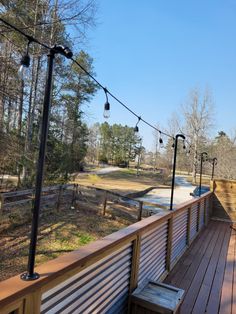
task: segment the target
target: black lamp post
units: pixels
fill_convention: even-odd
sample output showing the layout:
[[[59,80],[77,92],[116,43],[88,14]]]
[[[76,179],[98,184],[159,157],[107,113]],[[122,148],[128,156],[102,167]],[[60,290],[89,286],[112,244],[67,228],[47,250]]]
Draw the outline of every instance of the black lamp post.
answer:
[[[183,138],[181,139],[185,140],[185,136],[182,134],[178,134],[175,136],[174,151],[174,156],[173,165],[172,182],[171,193],[170,206],[170,210],[173,210],[173,198],[174,194],[175,178],[176,162],[177,152],[178,138]]]
[[[41,131],[40,140],[40,144],[38,160],[37,172],[35,188],[35,193],[32,223],[30,245],[29,249],[28,266],[28,271],[20,276],[22,280],[34,280],[39,278],[39,274],[34,272],[35,259],[37,239],[39,218],[40,207],[43,177],[44,164],[48,130],[49,118],[50,111],[51,95],[53,72],[54,59],[56,54],[60,54],[69,59],[72,59],[73,55],[72,51],[68,47],[64,47],[60,45],[56,45],[52,47],[50,47],[34,38],[30,36],[20,29],[1,18],[0,17],[0,21],[23,36],[28,40],[27,50],[26,55],[22,58],[21,62],[20,75],[23,80],[23,75],[24,69],[29,67],[30,63],[29,51],[29,47],[30,43],[36,43],[50,51],[49,52],[48,57],[47,72],[45,88],[43,108],[42,126]]]
[[[44,97],[43,110],[42,124],[40,140],[40,146],[38,160],[37,173],[35,189],[35,195],[33,212],[30,245],[29,249],[28,266],[28,271],[20,276],[22,280],[34,280],[39,278],[39,274],[34,271],[37,239],[39,219],[41,196],[43,179],[43,175],[45,156],[48,130],[50,109],[53,72],[54,59],[56,54],[61,54],[68,58],[72,58],[73,54],[69,48],[61,46],[55,46],[50,49],[48,56],[48,61],[46,81]]]
[[[201,187],[202,183],[201,185],[202,181],[202,171],[203,161],[207,160],[207,158],[208,154],[206,152],[202,152],[200,155],[200,163],[201,161],[200,166],[200,176],[199,191],[199,198],[201,195]]]
[[[138,149],[138,156],[137,167],[136,176],[139,176],[140,165],[141,159],[142,143],[142,139],[140,142],[140,145]]]
[[[211,162],[212,162],[212,172],[211,179],[212,181],[214,177],[214,173],[215,167],[217,164],[217,159],[218,158],[214,157]]]

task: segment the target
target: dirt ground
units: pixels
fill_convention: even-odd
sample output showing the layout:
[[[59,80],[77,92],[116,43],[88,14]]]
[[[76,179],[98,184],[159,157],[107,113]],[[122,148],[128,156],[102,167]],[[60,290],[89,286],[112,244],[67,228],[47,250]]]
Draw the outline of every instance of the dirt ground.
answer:
[[[152,186],[164,187],[164,186],[172,184],[170,178],[164,179],[160,173],[156,173],[144,171],[140,172],[139,176],[136,175],[136,170],[132,169],[121,169],[121,170],[109,173],[102,175],[91,174],[85,173],[81,173],[74,178],[73,182],[79,184],[88,186],[92,186],[113,191],[122,194],[126,194],[144,190]]]
[[[136,221],[134,211],[133,216],[128,215],[117,210],[108,210],[105,217],[100,214],[101,208],[95,205],[89,206],[88,204],[78,203],[75,209],[62,209],[58,212],[53,211],[43,214],[40,221],[36,260],[36,266],[60,255],[75,250],[84,245],[90,242],[103,237],[129,225]],[[31,222],[29,221],[20,225],[15,224],[0,233],[0,280],[3,280],[26,271],[27,267],[29,243],[30,239]]]
[[[101,216],[101,205],[79,202],[75,209],[62,207],[59,212],[52,210],[43,211],[40,221],[36,261],[36,266],[60,255],[75,250],[84,245],[90,242],[103,237],[127,226],[137,221],[137,211],[130,209],[125,211],[118,207],[108,209],[106,216]],[[27,270],[28,253],[31,227],[31,216],[25,207],[23,212],[11,213],[11,223],[5,227],[1,229],[0,234],[0,280],[6,279]],[[162,176],[160,174],[142,173],[136,177],[136,170],[122,170],[103,175],[89,174],[80,174],[72,181],[79,184],[98,187],[114,191],[123,194],[144,190],[152,186],[163,186]],[[4,221],[4,217],[0,217],[0,228]],[[28,216],[28,220],[24,219]]]

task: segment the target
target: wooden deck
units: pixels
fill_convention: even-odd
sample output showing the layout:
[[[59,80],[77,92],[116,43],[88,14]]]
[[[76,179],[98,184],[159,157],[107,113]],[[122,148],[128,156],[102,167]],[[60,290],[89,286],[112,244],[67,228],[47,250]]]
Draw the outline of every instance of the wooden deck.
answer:
[[[212,314],[220,313],[231,314],[236,314],[236,231],[230,228],[230,224],[225,222],[211,221],[208,226],[197,238],[168,275],[164,282],[168,283],[185,290],[185,296],[180,311],[181,314],[188,314],[192,313],[197,314],[205,313]]]

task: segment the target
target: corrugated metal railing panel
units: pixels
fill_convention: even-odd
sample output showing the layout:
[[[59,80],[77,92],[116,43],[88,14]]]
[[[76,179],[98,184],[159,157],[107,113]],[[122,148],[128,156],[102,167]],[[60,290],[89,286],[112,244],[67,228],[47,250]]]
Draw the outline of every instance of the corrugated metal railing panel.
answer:
[[[173,223],[173,233],[172,246],[171,263],[175,261],[183,252],[186,248],[187,246],[186,241],[187,243],[187,226],[188,216],[188,212],[187,207],[183,212],[174,218]]]
[[[205,220],[205,213],[204,209],[205,205],[205,201],[203,200],[201,200],[200,207],[200,229],[204,226]]]
[[[197,232],[197,227],[198,211],[198,203],[196,203],[192,205],[191,210],[191,219],[190,236],[190,240],[192,240],[195,236]]]
[[[150,231],[142,236],[141,243],[140,261],[139,270],[139,275],[138,284],[142,283],[146,278],[156,280],[165,272],[166,266],[167,241],[168,237],[168,222],[166,221],[154,228]]]
[[[119,250],[109,255],[70,278],[42,295],[41,314],[66,313],[64,314],[77,313],[115,313],[126,313],[131,270],[132,250],[132,242]]]

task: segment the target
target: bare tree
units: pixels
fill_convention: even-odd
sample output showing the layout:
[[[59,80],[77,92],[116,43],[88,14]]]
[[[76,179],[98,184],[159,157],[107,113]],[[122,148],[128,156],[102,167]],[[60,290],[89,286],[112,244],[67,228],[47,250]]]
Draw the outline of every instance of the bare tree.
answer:
[[[217,165],[215,170],[215,175],[220,178],[231,179],[235,179],[236,177],[236,152],[235,137],[234,135],[231,139],[225,132],[221,131],[220,131],[217,136],[212,143],[211,148],[211,155],[217,158]]]
[[[186,134],[190,137],[192,150],[193,150],[193,163],[192,167],[193,171],[192,174],[193,182],[196,183],[196,177],[198,157],[198,152],[204,142],[204,140],[208,134],[210,129],[213,125],[214,118],[213,103],[211,93],[207,88],[204,92],[202,96],[200,92],[196,87],[190,92],[189,97],[183,108],[184,117],[185,121],[184,129]]]

